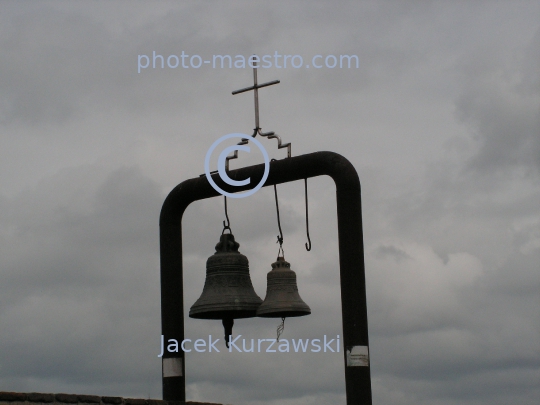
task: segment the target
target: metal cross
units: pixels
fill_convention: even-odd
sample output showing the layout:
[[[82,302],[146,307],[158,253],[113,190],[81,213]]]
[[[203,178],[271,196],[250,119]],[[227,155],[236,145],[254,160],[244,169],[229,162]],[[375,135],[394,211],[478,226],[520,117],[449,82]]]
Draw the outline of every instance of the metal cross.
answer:
[[[259,121],[259,112],[258,93],[258,89],[261,88],[280,83],[279,79],[259,85],[257,79],[257,65],[254,65],[253,71],[254,85],[249,87],[238,90],[232,92],[232,96],[238,94],[248,91],[254,90],[254,94],[255,116],[255,121],[256,131],[260,130]]]
[[[273,132],[274,131],[263,133],[259,125],[259,112],[258,93],[258,89],[280,83],[280,80],[275,80],[265,83],[259,85],[257,79],[257,65],[254,63],[253,73],[254,85],[249,87],[237,90],[232,92],[232,95],[234,95],[249,91],[254,90],[255,118],[255,128],[252,137],[254,137],[258,134],[269,139],[277,139],[278,143],[278,149],[287,148],[287,157],[291,158],[291,143],[282,144],[281,137]],[[229,160],[238,158],[238,150],[234,150],[233,154],[226,157],[225,166],[225,170],[229,171]],[[244,145],[248,143],[248,139],[244,139],[237,145]],[[218,172],[216,171],[212,171],[211,174]],[[200,177],[205,176],[204,172]]]
[[[259,85],[257,78],[257,65],[255,62],[253,70],[254,85],[249,87],[237,90],[232,92],[232,95],[234,95],[249,91],[254,90],[255,119],[255,128],[252,137],[254,137],[258,134],[269,139],[278,139],[278,149],[287,148],[287,157],[291,158],[291,143],[282,144],[281,137],[273,132],[262,133],[259,122],[259,112],[258,89],[261,88],[280,83],[280,80],[275,80],[265,83]],[[235,150],[232,156],[228,156],[226,159],[226,171],[229,167],[229,160],[238,158],[238,150]],[[248,139],[244,139],[237,145],[243,145],[248,143]]]

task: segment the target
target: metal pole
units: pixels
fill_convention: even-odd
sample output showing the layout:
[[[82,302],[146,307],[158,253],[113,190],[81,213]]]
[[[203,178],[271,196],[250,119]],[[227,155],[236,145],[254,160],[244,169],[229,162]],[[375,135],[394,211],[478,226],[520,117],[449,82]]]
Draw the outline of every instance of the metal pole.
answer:
[[[336,185],[337,212],[343,335],[347,405],[372,405],[367,314],[361,208],[360,185],[358,174],[350,162],[342,156],[333,152],[317,152],[271,162],[270,173],[264,187],[324,175],[331,176]],[[174,188],[167,197],[162,207],[160,219],[161,285],[162,332],[166,339],[173,338],[179,341],[184,339],[183,296],[181,220],[185,210],[191,202],[220,195],[203,176],[184,181]],[[163,400],[185,401],[185,368],[183,352],[163,354]],[[230,178],[240,180],[250,177],[253,185],[263,177],[264,168],[262,164],[227,172]],[[217,185],[227,192],[245,191],[251,186],[233,188],[222,181],[217,173],[212,176]]]

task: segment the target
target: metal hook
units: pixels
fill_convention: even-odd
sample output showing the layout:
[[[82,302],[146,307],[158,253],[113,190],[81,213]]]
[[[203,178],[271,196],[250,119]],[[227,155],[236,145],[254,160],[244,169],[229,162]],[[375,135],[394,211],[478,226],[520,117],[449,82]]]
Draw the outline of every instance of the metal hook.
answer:
[[[308,243],[305,243],[306,250],[309,251],[311,250],[311,242],[309,232],[308,205],[308,201],[307,182],[307,178],[305,178],[305,196],[306,216],[306,228]]]
[[[226,223],[224,219],[223,224],[224,227],[222,233],[223,235],[225,231],[226,230],[228,229],[232,234],[232,231],[230,227],[230,223],[228,215],[227,206],[227,198],[228,197],[224,196],[224,203],[225,211]]]
[[[284,251],[282,247],[283,241],[283,235],[280,222],[280,217],[278,201],[277,188],[275,184],[274,183],[275,199],[276,205],[277,219],[280,235],[277,236],[277,242],[275,242],[280,244],[280,247],[278,251],[278,258],[281,251],[282,257],[284,257]]]

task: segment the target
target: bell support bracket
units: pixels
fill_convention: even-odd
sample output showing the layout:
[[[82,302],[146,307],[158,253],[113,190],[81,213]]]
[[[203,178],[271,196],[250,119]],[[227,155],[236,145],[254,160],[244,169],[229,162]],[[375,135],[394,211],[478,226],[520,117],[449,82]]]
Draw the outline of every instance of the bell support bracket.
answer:
[[[336,153],[327,151],[307,154],[271,162],[269,175],[264,186],[270,186],[325,175],[331,176],[336,185],[337,213],[340,274],[344,355],[347,405],[372,405],[365,278],[361,208],[360,183],[356,170],[346,158]],[[172,338],[182,342],[184,338],[182,239],[181,223],[184,211],[192,202],[221,195],[210,184],[205,176],[187,180],[181,183],[170,192],[163,204],[160,217],[161,304],[162,334],[166,340]],[[164,352],[162,359],[162,384],[164,400],[185,401],[185,373],[184,352]],[[249,177],[254,185],[263,178],[264,164],[231,170],[228,174],[231,179],[241,180]],[[251,189],[250,185],[238,187],[232,187],[222,181],[218,174],[214,174],[213,179],[219,187],[228,192],[237,192]]]

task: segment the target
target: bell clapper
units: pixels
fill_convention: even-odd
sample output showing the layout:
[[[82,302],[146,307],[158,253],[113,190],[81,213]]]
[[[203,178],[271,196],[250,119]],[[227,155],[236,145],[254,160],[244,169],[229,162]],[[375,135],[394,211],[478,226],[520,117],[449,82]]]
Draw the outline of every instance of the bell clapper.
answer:
[[[278,324],[277,331],[277,342],[279,342],[279,339],[284,330],[284,327],[285,317],[281,317],[282,321],[279,326]]]
[[[229,348],[229,339],[232,334],[232,330],[234,323],[234,319],[232,318],[223,318],[222,321],[223,327],[224,325],[225,339],[226,347]]]

